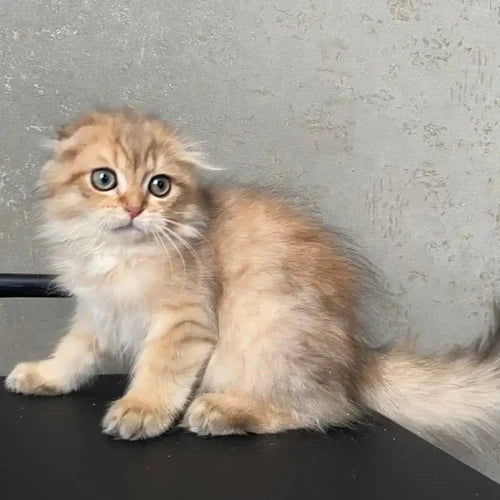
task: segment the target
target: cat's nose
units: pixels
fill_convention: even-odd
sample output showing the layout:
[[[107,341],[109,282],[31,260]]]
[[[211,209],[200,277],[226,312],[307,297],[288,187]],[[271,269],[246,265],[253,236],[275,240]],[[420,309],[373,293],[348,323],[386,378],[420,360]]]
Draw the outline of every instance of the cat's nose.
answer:
[[[128,206],[124,208],[129,215],[130,219],[134,219],[135,218],[142,213],[143,209],[142,207],[138,206]]]

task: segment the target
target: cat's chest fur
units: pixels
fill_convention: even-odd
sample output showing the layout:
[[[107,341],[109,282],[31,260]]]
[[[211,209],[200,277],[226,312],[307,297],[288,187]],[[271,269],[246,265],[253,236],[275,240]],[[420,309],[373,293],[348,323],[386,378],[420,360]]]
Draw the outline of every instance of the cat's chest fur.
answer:
[[[64,271],[61,275],[61,280],[77,299],[78,316],[93,330],[103,348],[125,354],[134,354],[147,333],[161,284],[165,279],[155,257],[128,252],[107,250],[83,259],[75,257],[66,262]]]

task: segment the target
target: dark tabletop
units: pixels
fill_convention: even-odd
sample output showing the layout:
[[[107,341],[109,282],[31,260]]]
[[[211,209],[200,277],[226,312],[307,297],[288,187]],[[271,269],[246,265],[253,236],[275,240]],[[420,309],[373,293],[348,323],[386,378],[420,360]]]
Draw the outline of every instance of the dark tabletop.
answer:
[[[173,431],[158,439],[140,442],[127,442],[114,440],[100,433],[99,423],[108,402],[118,397],[124,389],[123,377],[102,377],[90,388],[72,395],[53,398],[26,397],[7,393],[0,388],[0,498],[4,500],[49,499],[53,500],[172,499],[273,499],[364,499],[402,500],[419,499],[500,499],[500,486],[385,418],[359,429],[318,434],[302,431],[278,435],[201,438],[182,431]]]

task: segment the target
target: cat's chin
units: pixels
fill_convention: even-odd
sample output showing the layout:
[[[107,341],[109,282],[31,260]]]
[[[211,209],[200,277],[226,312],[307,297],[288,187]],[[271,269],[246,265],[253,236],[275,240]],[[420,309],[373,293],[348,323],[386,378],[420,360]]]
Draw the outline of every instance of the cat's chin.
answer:
[[[112,237],[124,242],[137,242],[145,238],[145,232],[133,224],[127,224],[113,229],[110,233]]]

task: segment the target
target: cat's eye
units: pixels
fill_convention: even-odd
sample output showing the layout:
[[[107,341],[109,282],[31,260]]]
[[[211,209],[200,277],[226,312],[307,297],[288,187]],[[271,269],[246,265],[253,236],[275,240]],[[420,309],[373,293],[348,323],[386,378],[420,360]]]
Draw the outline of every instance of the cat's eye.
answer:
[[[96,190],[103,191],[109,191],[117,186],[117,177],[115,172],[111,169],[107,167],[102,167],[93,170],[90,177],[91,183]]]
[[[151,179],[148,185],[148,188],[151,193],[152,194],[157,197],[165,197],[169,193],[171,186],[170,178],[166,175],[160,174],[151,178]]]

